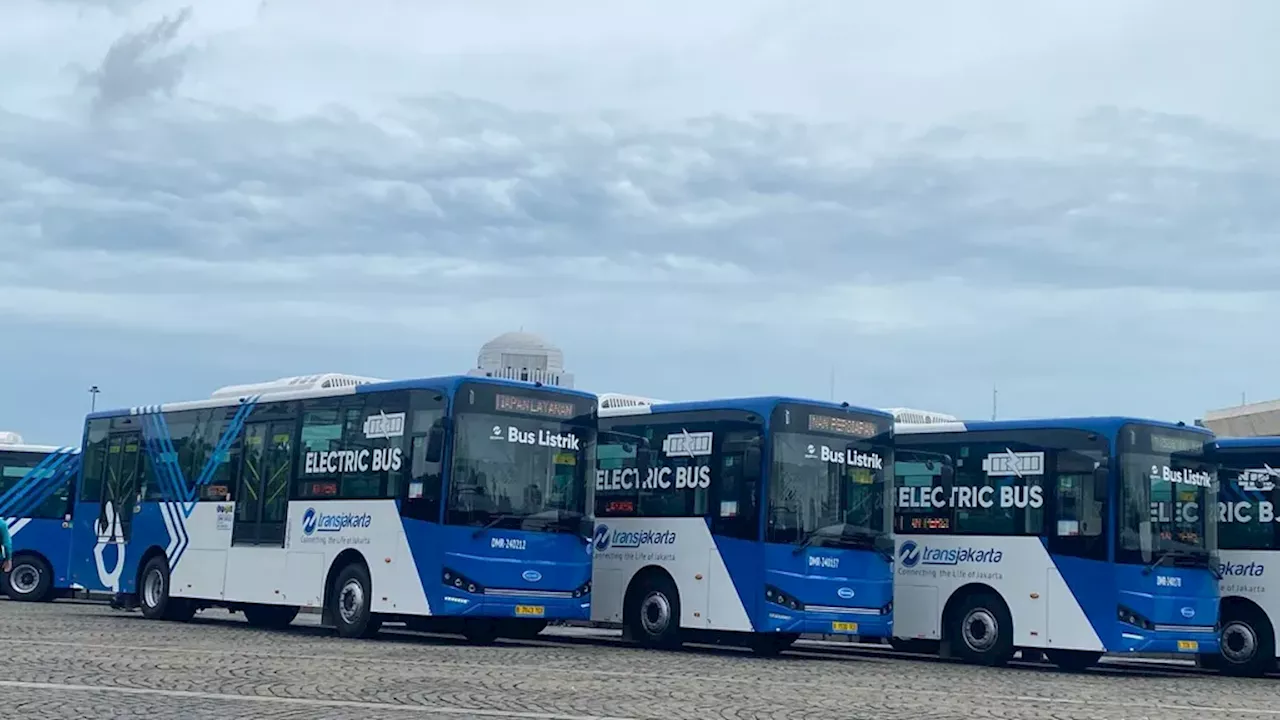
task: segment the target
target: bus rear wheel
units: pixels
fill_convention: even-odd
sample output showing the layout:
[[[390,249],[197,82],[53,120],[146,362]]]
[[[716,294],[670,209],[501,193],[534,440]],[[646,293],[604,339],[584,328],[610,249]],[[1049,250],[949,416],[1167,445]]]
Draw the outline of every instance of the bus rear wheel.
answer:
[[[4,588],[7,595],[15,601],[30,602],[42,602],[52,598],[52,571],[47,562],[38,556],[24,553],[14,558],[11,572],[4,578]]]
[[[167,558],[163,555],[155,555],[145,564],[138,584],[139,606],[144,617],[148,619],[181,622],[189,621],[195,615],[195,604],[183,598],[174,598],[170,596],[170,571]]]
[[[1009,612],[1003,601],[996,595],[988,593],[976,593],[965,597],[950,615],[947,630],[948,638],[956,655],[966,662],[989,666],[1001,666],[1007,664],[1014,654],[1012,620]]]
[[[339,573],[332,587],[330,601],[337,630],[340,636],[351,638],[370,638],[377,634],[381,626],[381,618],[373,613],[371,609],[372,600],[371,581],[368,570],[361,563],[352,563],[345,566]]]
[[[678,592],[673,582],[665,575],[652,575],[644,580],[633,597],[632,606],[628,613],[633,637],[642,645],[647,647],[672,649],[681,646],[680,603]]]
[[[1248,609],[1224,618],[1221,634],[1221,657],[1213,657],[1214,665],[1224,674],[1253,677],[1260,677],[1275,666],[1275,638],[1272,630],[1264,617],[1259,617],[1260,613]]]

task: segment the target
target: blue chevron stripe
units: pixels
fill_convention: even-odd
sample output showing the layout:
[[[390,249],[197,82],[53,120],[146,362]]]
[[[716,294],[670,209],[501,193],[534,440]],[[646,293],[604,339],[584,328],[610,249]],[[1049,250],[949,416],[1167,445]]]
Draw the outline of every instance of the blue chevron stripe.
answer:
[[[71,479],[70,475],[79,467],[79,453],[69,448],[63,448],[58,451],[60,459],[43,472],[44,476],[39,483],[32,486],[29,492],[25,493],[14,502],[6,513],[18,517],[25,517],[30,515],[43,503],[56,493],[58,489],[66,485]]]
[[[46,456],[0,499],[0,517],[19,517],[21,509],[34,497],[41,502],[47,498],[47,494],[41,493],[40,488],[46,485],[49,477],[55,475],[58,468],[64,464],[74,454],[63,448]]]

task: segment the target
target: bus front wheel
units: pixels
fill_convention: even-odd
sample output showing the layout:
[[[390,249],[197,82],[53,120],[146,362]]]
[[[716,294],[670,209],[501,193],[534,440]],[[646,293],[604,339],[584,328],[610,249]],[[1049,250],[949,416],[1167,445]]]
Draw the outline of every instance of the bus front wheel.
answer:
[[[674,648],[680,646],[680,603],[678,591],[673,582],[666,575],[652,575],[643,582],[634,597],[633,607],[629,613],[632,634],[641,645],[656,648]]]
[[[15,601],[30,602],[41,602],[52,598],[52,571],[47,562],[35,555],[24,554],[14,558],[12,569],[4,580],[4,588],[7,595]]]
[[[976,593],[968,596],[962,600],[951,614],[947,634],[954,652],[964,661],[987,666],[1000,666],[1008,663],[1014,653],[1011,615],[1003,602],[998,596],[988,593]]]
[[[1225,617],[1221,633],[1221,656],[1213,656],[1213,664],[1224,674],[1255,677],[1262,676],[1275,666],[1275,638],[1268,622],[1257,612],[1250,608]]]
[[[144,618],[182,622],[190,620],[195,614],[195,605],[184,598],[173,598],[170,594],[170,571],[167,558],[163,555],[155,555],[145,564],[138,586],[139,606]]]
[[[332,588],[330,601],[337,630],[340,636],[351,638],[367,638],[375,636],[381,627],[381,618],[371,611],[372,596],[369,571],[360,563],[352,563],[343,568],[339,573]]]

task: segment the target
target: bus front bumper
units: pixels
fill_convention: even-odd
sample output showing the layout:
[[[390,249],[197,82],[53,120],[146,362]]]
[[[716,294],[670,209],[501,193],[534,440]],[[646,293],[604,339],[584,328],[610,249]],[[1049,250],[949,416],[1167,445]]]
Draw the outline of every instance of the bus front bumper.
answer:
[[[1120,646],[1110,652],[1121,654],[1151,654],[1166,655],[1170,654],[1192,656],[1219,653],[1219,633],[1214,629],[1197,627],[1159,626],[1155,629],[1150,630],[1122,624],[1120,635]]]
[[[432,607],[433,615],[480,618],[512,618],[534,620],[559,620],[590,621],[590,595],[575,597],[537,597],[478,595],[445,591],[440,607]]]
[[[891,613],[883,613],[879,608],[845,608],[793,610],[777,607],[768,607],[762,632],[828,635],[842,635],[869,638],[887,638],[892,636],[893,624]]]

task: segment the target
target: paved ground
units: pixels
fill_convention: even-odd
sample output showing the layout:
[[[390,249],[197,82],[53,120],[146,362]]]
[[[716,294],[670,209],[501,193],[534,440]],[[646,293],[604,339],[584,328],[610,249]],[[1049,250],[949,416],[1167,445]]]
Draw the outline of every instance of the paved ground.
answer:
[[[873,650],[809,644],[782,658],[757,658],[736,650],[696,649],[675,653],[647,652],[626,647],[606,633],[569,630],[540,641],[473,647],[457,639],[388,632],[375,641],[344,641],[315,626],[315,616],[302,617],[288,632],[257,632],[225,612],[205,612],[190,626],[153,622],[95,604],[67,602],[33,606],[0,601],[0,708],[11,718],[275,719],[280,718],[401,718],[547,720],[624,719],[865,718],[869,720],[973,718],[1158,718],[1165,720],[1280,717],[1280,679],[1236,680],[1179,668],[1116,666],[1075,676],[1036,666],[989,670],[930,659],[911,659]]]

